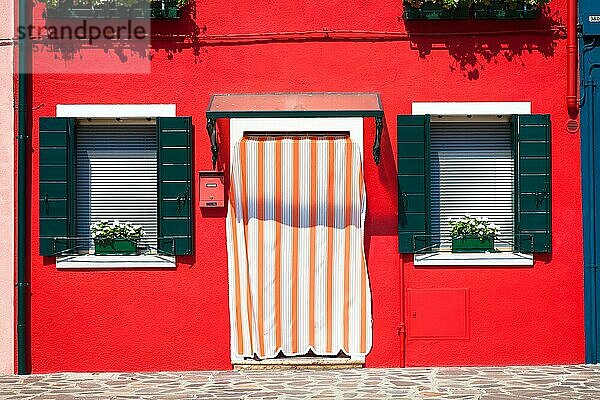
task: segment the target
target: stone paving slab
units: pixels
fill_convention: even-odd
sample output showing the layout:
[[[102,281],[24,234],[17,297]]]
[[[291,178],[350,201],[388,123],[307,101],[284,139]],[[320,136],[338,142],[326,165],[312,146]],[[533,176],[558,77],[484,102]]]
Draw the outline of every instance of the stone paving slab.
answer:
[[[0,399],[47,399],[66,400],[89,399],[93,400],[116,399],[363,399],[396,399],[511,400],[537,399],[544,400],[572,400],[579,399],[600,400],[600,365],[574,365],[573,366],[511,367],[478,367],[318,370],[284,370],[138,373],[64,373],[26,376],[0,375]]]

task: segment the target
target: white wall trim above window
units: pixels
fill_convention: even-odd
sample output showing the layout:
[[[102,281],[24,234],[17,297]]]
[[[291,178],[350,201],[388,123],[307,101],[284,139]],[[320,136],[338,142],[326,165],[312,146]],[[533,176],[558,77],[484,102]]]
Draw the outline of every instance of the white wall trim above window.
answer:
[[[412,115],[424,115],[428,114],[435,115],[501,115],[524,114],[531,114],[531,102],[412,102]]]
[[[63,117],[86,118],[141,118],[164,117],[176,117],[176,104],[74,104],[58,104],[56,107],[56,117]]]

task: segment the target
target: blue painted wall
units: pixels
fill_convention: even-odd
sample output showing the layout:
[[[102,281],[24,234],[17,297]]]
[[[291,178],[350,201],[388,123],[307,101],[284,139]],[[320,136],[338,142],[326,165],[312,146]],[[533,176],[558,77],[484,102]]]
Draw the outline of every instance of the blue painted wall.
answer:
[[[598,179],[600,175],[600,2],[596,0],[579,0],[580,48],[581,96],[582,97],[581,118],[582,183],[583,193],[583,210],[585,305],[586,343],[586,361],[590,363],[597,363],[599,359],[599,343],[600,319],[598,313],[598,307],[600,303],[600,291],[598,287],[598,265],[600,265],[600,225],[600,183]]]

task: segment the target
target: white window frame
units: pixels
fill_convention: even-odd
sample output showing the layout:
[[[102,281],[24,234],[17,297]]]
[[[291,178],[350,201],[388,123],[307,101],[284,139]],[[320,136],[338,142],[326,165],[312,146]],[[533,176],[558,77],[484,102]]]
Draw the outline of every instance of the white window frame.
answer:
[[[57,104],[56,109],[56,117],[93,118],[141,118],[176,117],[176,104],[61,104]],[[108,256],[98,256],[90,254],[81,255],[56,257],[56,269],[108,269],[155,268],[176,268],[175,257],[162,255]]]
[[[463,119],[472,116],[487,116],[491,118],[497,118],[497,116],[509,116],[515,114],[531,114],[531,102],[412,102],[412,115],[431,115],[453,117]],[[533,254],[513,253],[453,253],[441,252],[428,254],[414,254],[414,266],[495,266],[499,267],[508,266],[533,266]]]

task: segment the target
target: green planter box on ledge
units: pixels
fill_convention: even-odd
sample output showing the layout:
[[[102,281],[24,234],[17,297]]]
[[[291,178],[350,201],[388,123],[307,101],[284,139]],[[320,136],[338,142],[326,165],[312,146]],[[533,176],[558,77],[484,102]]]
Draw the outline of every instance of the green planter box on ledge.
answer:
[[[95,241],[95,255],[133,255],[137,254],[137,242],[132,240],[124,239],[115,239],[111,241]]]
[[[76,4],[72,1],[62,2],[56,7],[46,7],[46,17],[54,19],[83,19],[88,18],[92,19],[97,18],[101,19],[105,18],[158,19],[174,19],[179,18],[181,14],[180,9],[176,2],[171,0],[160,0],[156,1],[144,1],[128,6],[121,6],[112,1],[107,2],[100,5],[82,4]]]
[[[540,13],[540,7],[522,3],[511,7],[503,1],[492,1],[490,5],[473,5],[473,18],[478,19],[513,20],[526,19],[535,19],[539,17]]]
[[[156,19],[175,19],[180,17],[180,9],[175,2],[165,1],[161,2],[151,2],[151,18]]]
[[[446,8],[439,4],[430,2],[424,2],[421,7],[417,8],[408,3],[404,2],[404,19],[409,20],[444,20],[461,19],[459,20],[469,19],[470,15],[470,11],[469,7]]]
[[[452,238],[452,252],[459,253],[466,253],[489,252],[494,252],[494,237],[490,236],[481,239],[477,236],[464,236],[457,238]]]
[[[534,19],[539,17],[540,13],[540,7],[522,3],[510,6],[506,1],[492,1],[489,5],[481,4],[476,4],[469,7],[464,5],[454,8],[445,8],[441,4],[430,2],[424,2],[419,8],[415,7],[409,3],[404,2],[404,20],[463,20],[467,19],[488,20],[511,20]]]

